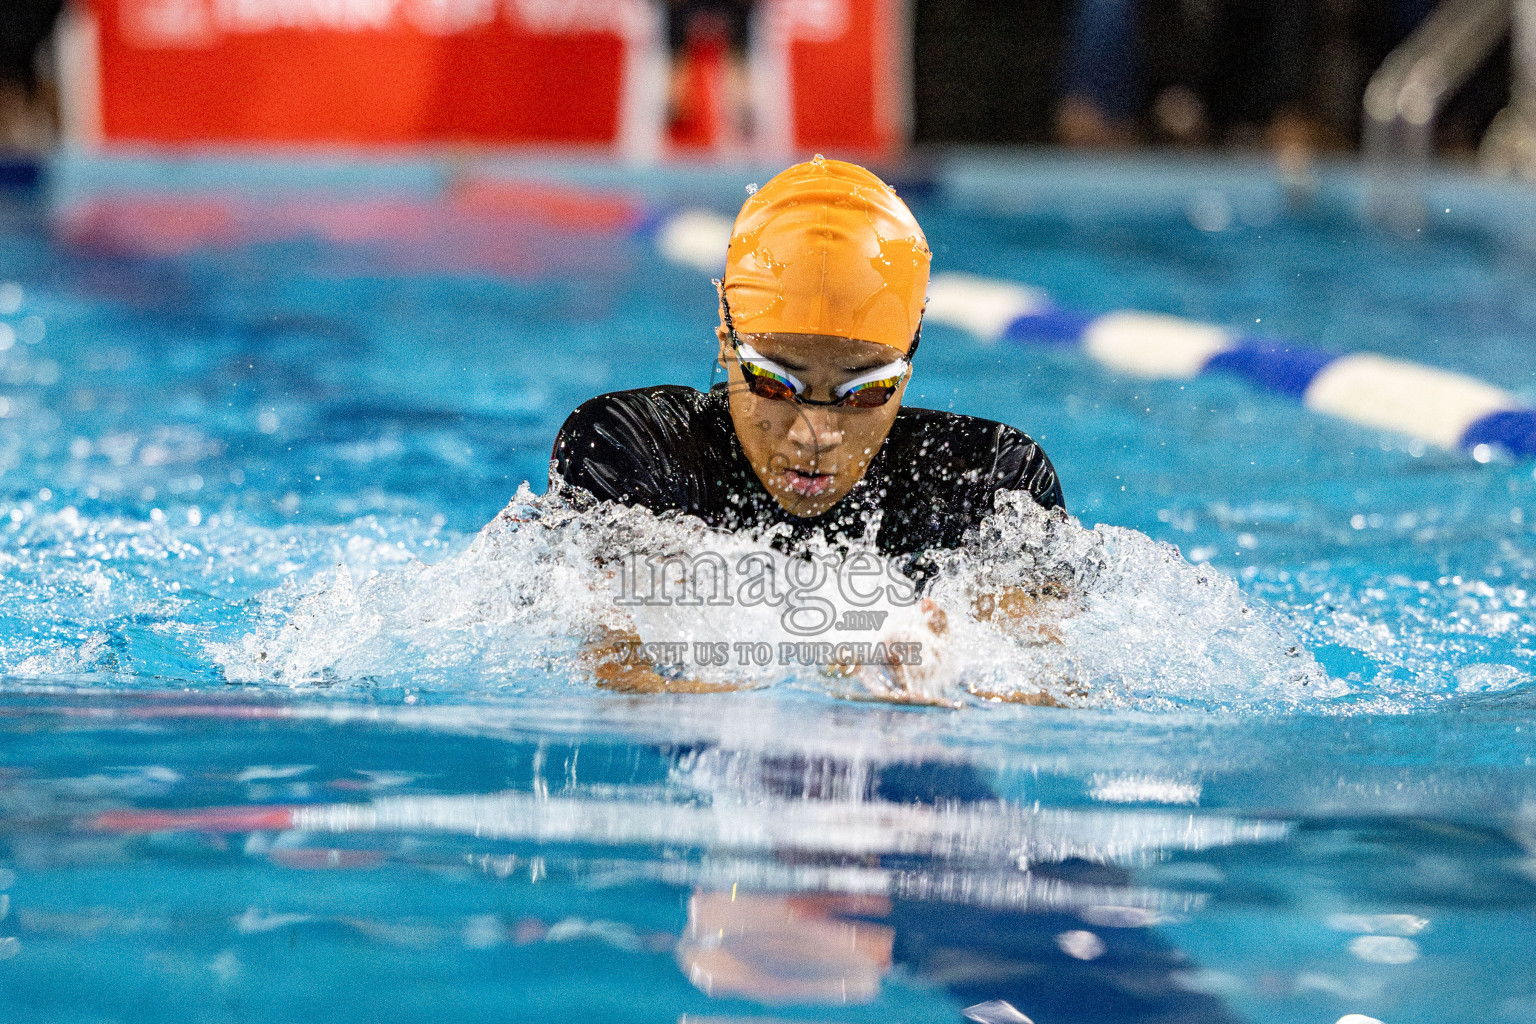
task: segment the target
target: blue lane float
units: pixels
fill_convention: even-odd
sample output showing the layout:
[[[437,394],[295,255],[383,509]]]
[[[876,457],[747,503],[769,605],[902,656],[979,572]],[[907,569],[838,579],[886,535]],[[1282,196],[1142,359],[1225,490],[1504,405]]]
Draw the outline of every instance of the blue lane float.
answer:
[[[1344,354],[1313,349],[1276,339],[1250,336],[1173,316],[1135,312],[1088,314],[1056,307],[1042,291],[1012,282],[956,273],[942,273],[931,280],[927,319],[968,331],[982,340],[1077,349],[1114,372],[1152,379],[1190,379],[1209,373],[1234,374],[1258,389],[1298,401],[1306,408],[1365,426],[1400,433],[1441,448],[1468,451],[1478,462],[1489,462],[1499,449],[1517,458],[1536,457],[1536,410],[1513,394],[1466,375],[1369,353]],[[732,221],[712,212],[687,209],[661,221],[654,232],[658,251],[671,261],[717,274],[722,267]]]

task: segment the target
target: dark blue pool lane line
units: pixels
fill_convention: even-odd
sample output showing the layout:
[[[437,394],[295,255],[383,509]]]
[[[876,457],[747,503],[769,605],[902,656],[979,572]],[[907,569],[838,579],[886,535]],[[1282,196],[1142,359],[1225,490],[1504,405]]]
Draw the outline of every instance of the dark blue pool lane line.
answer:
[[[1258,388],[1275,392],[1298,401],[1302,401],[1309,386],[1323,368],[1338,358],[1339,353],[1298,348],[1272,339],[1242,337],[1231,349],[1213,355],[1205,365],[1203,372],[1223,372],[1242,377]]]
[[[1517,458],[1536,457],[1536,408],[1501,388],[1461,374],[1369,353],[1339,353],[1305,347],[1285,340],[1243,334],[1171,316],[1131,312],[1093,314],[1057,307],[1044,293],[1016,282],[943,272],[931,280],[926,320],[965,330],[984,340],[1078,350],[1115,372],[1155,379],[1189,379],[1212,373],[1240,377],[1259,390],[1282,396],[1313,410],[1363,425],[1407,435],[1440,448],[1466,450],[1479,462],[1489,462],[1498,450]],[[713,274],[721,272],[732,221],[710,210],[676,210],[649,222],[646,230],[665,259]]]
[[[1519,457],[1530,457],[1536,454],[1536,410],[1522,409],[1491,413],[1473,422],[1462,437],[1461,448],[1476,452],[1480,446],[1496,447]]]

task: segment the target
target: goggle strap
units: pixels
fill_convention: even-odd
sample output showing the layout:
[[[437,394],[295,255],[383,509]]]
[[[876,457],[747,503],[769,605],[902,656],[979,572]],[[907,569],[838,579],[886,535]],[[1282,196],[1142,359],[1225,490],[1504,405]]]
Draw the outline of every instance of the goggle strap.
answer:
[[[713,278],[712,282],[716,288],[720,299],[723,315],[728,331],[732,338],[733,342],[739,345],[730,309],[725,294],[723,280]]]

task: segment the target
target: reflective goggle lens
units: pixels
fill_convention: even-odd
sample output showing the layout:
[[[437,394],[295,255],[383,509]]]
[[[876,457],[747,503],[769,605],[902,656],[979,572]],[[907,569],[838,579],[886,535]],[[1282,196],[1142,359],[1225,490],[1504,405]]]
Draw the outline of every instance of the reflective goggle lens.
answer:
[[[736,350],[738,362],[749,391],[756,396],[774,401],[797,401],[805,404],[864,409],[880,408],[894,397],[906,376],[909,366],[905,359],[898,360],[837,388],[831,402],[819,402],[806,399],[806,386],[784,369],[738,340]]]
[[[760,366],[745,359],[741,359],[740,363],[744,378],[751,393],[762,398],[780,401],[792,401],[796,396],[797,392],[793,384],[776,374]]]
[[[898,377],[864,384],[839,397],[836,404],[856,408],[877,408],[883,406],[894,397],[899,387],[901,378]]]

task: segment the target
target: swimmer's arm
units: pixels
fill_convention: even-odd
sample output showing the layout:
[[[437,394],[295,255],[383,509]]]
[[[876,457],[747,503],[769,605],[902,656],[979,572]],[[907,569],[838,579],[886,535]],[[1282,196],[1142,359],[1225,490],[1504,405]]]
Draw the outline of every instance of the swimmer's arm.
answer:
[[[642,641],[638,634],[630,630],[605,629],[584,642],[578,655],[580,662],[593,677],[600,688],[623,693],[708,693],[733,691],[746,687],[725,683],[711,683],[685,677],[663,676],[649,659],[641,655]]]

